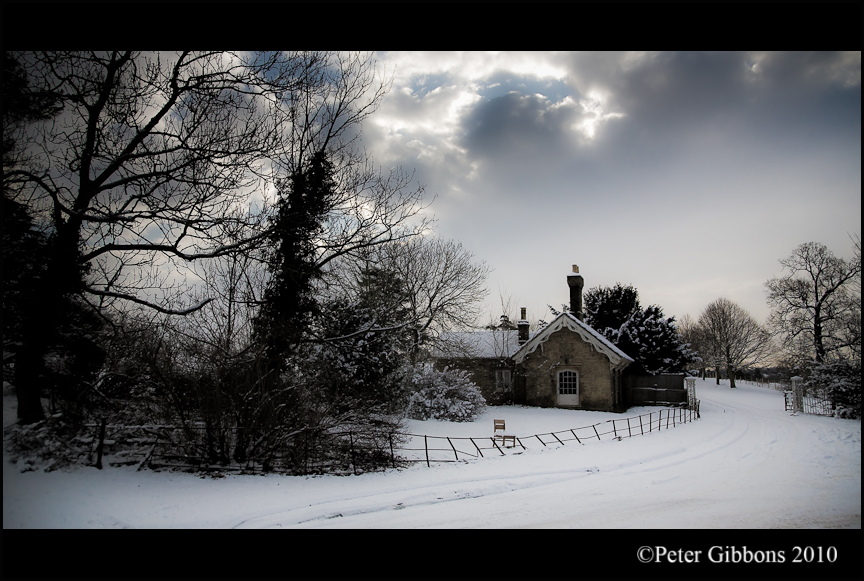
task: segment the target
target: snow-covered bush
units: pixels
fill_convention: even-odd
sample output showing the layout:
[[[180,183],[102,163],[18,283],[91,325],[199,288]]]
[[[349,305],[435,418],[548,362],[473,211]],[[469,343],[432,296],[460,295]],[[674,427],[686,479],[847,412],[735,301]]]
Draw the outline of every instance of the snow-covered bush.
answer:
[[[812,368],[808,379],[806,383],[808,390],[815,390],[823,392],[833,404],[835,417],[856,419],[861,418],[861,365],[844,362],[836,362],[834,363],[823,363]]]
[[[71,466],[93,464],[94,440],[94,431],[83,428],[79,422],[70,423],[63,420],[59,413],[31,425],[14,424],[4,430],[4,445],[11,461],[23,472],[44,470],[46,472],[67,468]]]
[[[485,410],[486,403],[477,385],[470,381],[468,372],[446,368],[442,371],[434,369],[430,364],[416,369],[411,380],[411,393],[406,413],[409,418],[423,420],[431,418],[450,421],[473,421],[477,415]]]

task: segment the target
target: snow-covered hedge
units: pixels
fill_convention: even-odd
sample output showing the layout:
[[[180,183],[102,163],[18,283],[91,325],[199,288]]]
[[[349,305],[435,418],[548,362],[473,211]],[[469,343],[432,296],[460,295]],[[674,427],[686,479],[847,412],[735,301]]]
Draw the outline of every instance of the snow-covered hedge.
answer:
[[[429,364],[416,369],[411,379],[411,393],[408,404],[406,414],[411,419],[425,420],[431,418],[450,421],[472,421],[485,410],[486,403],[477,385],[470,381],[468,372],[446,368],[442,371],[436,370]]]
[[[861,418],[861,369],[860,364],[852,364],[845,362],[826,363],[813,367],[807,383],[808,388],[819,390],[826,394],[833,404],[835,417],[856,419]]]

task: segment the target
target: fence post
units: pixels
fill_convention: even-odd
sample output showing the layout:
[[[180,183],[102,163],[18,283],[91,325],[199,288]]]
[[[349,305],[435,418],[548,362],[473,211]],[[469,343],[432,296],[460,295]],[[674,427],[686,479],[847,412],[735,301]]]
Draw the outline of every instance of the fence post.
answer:
[[[96,465],[97,469],[102,469],[102,457],[103,453],[104,443],[106,424],[106,420],[102,417],[100,424],[99,441],[97,449],[97,458]]]
[[[356,475],[357,469],[355,458],[353,442],[353,436],[351,431],[349,429],[349,441],[351,458],[353,469],[354,474]]]
[[[160,433],[157,429],[156,435],[156,439],[153,446],[150,451],[141,462],[135,470],[140,472],[150,458],[151,459],[159,442],[159,437]]]
[[[576,437],[577,442],[581,444],[581,440],[576,435],[574,430],[572,429],[570,430],[574,437],[575,439]]]
[[[395,457],[393,445],[393,434],[392,432],[388,434],[389,438],[389,442],[391,454],[391,461],[393,468],[396,468],[395,461]]]
[[[796,376],[791,378],[793,389],[793,412],[804,412],[803,383],[803,378],[799,376]]]
[[[641,413],[639,417],[640,425],[640,429],[641,435],[644,435],[644,430],[642,420],[642,415]]]
[[[428,467],[430,467],[429,457],[428,450],[428,442],[427,437],[428,436],[424,435],[424,447],[426,456],[427,466]]]
[[[688,408],[692,410],[695,404],[695,398],[696,400],[695,391],[695,378],[687,378],[685,379],[687,394],[688,404]]]
[[[308,475],[308,442],[309,438],[308,431],[306,427],[303,428],[304,438],[304,469],[303,471],[304,475]]]
[[[592,426],[598,438],[599,441],[600,439],[600,437],[596,427],[596,424]]]
[[[630,418],[627,418],[628,432],[628,437],[632,437],[632,433],[630,423]]]
[[[499,450],[499,451],[502,455],[506,455],[505,454],[497,444],[495,441],[495,440],[494,437],[490,438],[492,442],[494,447]]]
[[[542,441],[542,440],[539,435],[535,435],[535,437],[537,437],[540,442],[545,446],[547,445]]]
[[[617,438],[617,430],[615,425],[615,421],[614,419],[610,421],[613,423],[613,437]]]
[[[481,450],[474,441],[473,438],[469,438],[469,439],[475,447],[477,450],[481,458],[483,457],[482,451]]]
[[[447,440],[453,450],[456,457],[456,461],[458,462],[458,453],[452,443],[452,442],[448,436],[447,439]]]
[[[563,441],[558,438],[557,435],[556,436],[554,432],[550,434],[555,437],[555,439],[559,441],[562,445],[564,445]]]

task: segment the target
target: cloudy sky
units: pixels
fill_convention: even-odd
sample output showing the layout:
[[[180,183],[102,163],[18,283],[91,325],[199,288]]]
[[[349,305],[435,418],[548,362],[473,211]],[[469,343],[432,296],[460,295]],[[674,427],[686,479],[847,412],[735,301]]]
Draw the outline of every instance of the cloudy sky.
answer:
[[[642,305],[659,304],[668,316],[698,315],[707,304],[721,296],[741,304],[762,322],[768,317],[763,283],[781,272],[778,261],[803,242],[818,241],[846,259],[852,255],[850,236],[861,232],[861,53],[420,53],[380,52],[377,59],[394,76],[392,89],[364,127],[364,143],[381,166],[411,169],[430,195],[439,235],[459,241],[492,268],[490,310],[502,293],[529,309],[529,319],[545,318],[548,303],[557,307],[569,300],[565,276],[578,263],[587,287],[631,284],[639,290]]]

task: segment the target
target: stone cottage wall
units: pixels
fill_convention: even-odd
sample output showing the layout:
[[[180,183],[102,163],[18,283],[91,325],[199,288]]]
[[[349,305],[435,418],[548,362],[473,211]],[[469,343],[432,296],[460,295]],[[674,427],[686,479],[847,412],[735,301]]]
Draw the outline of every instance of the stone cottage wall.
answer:
[[[532,406],[553,407],[557,406],[557,372],[566,369],[579,370],[579,382],[580,404],[577,409],[613,411],[613,374],[610,368],[608,357],[594,350],[590,344],[584,342],[579,335],[565,327],[554,333],[532,353],[526,356],[521,366],[521,372],[524,376],[525,403]]]

